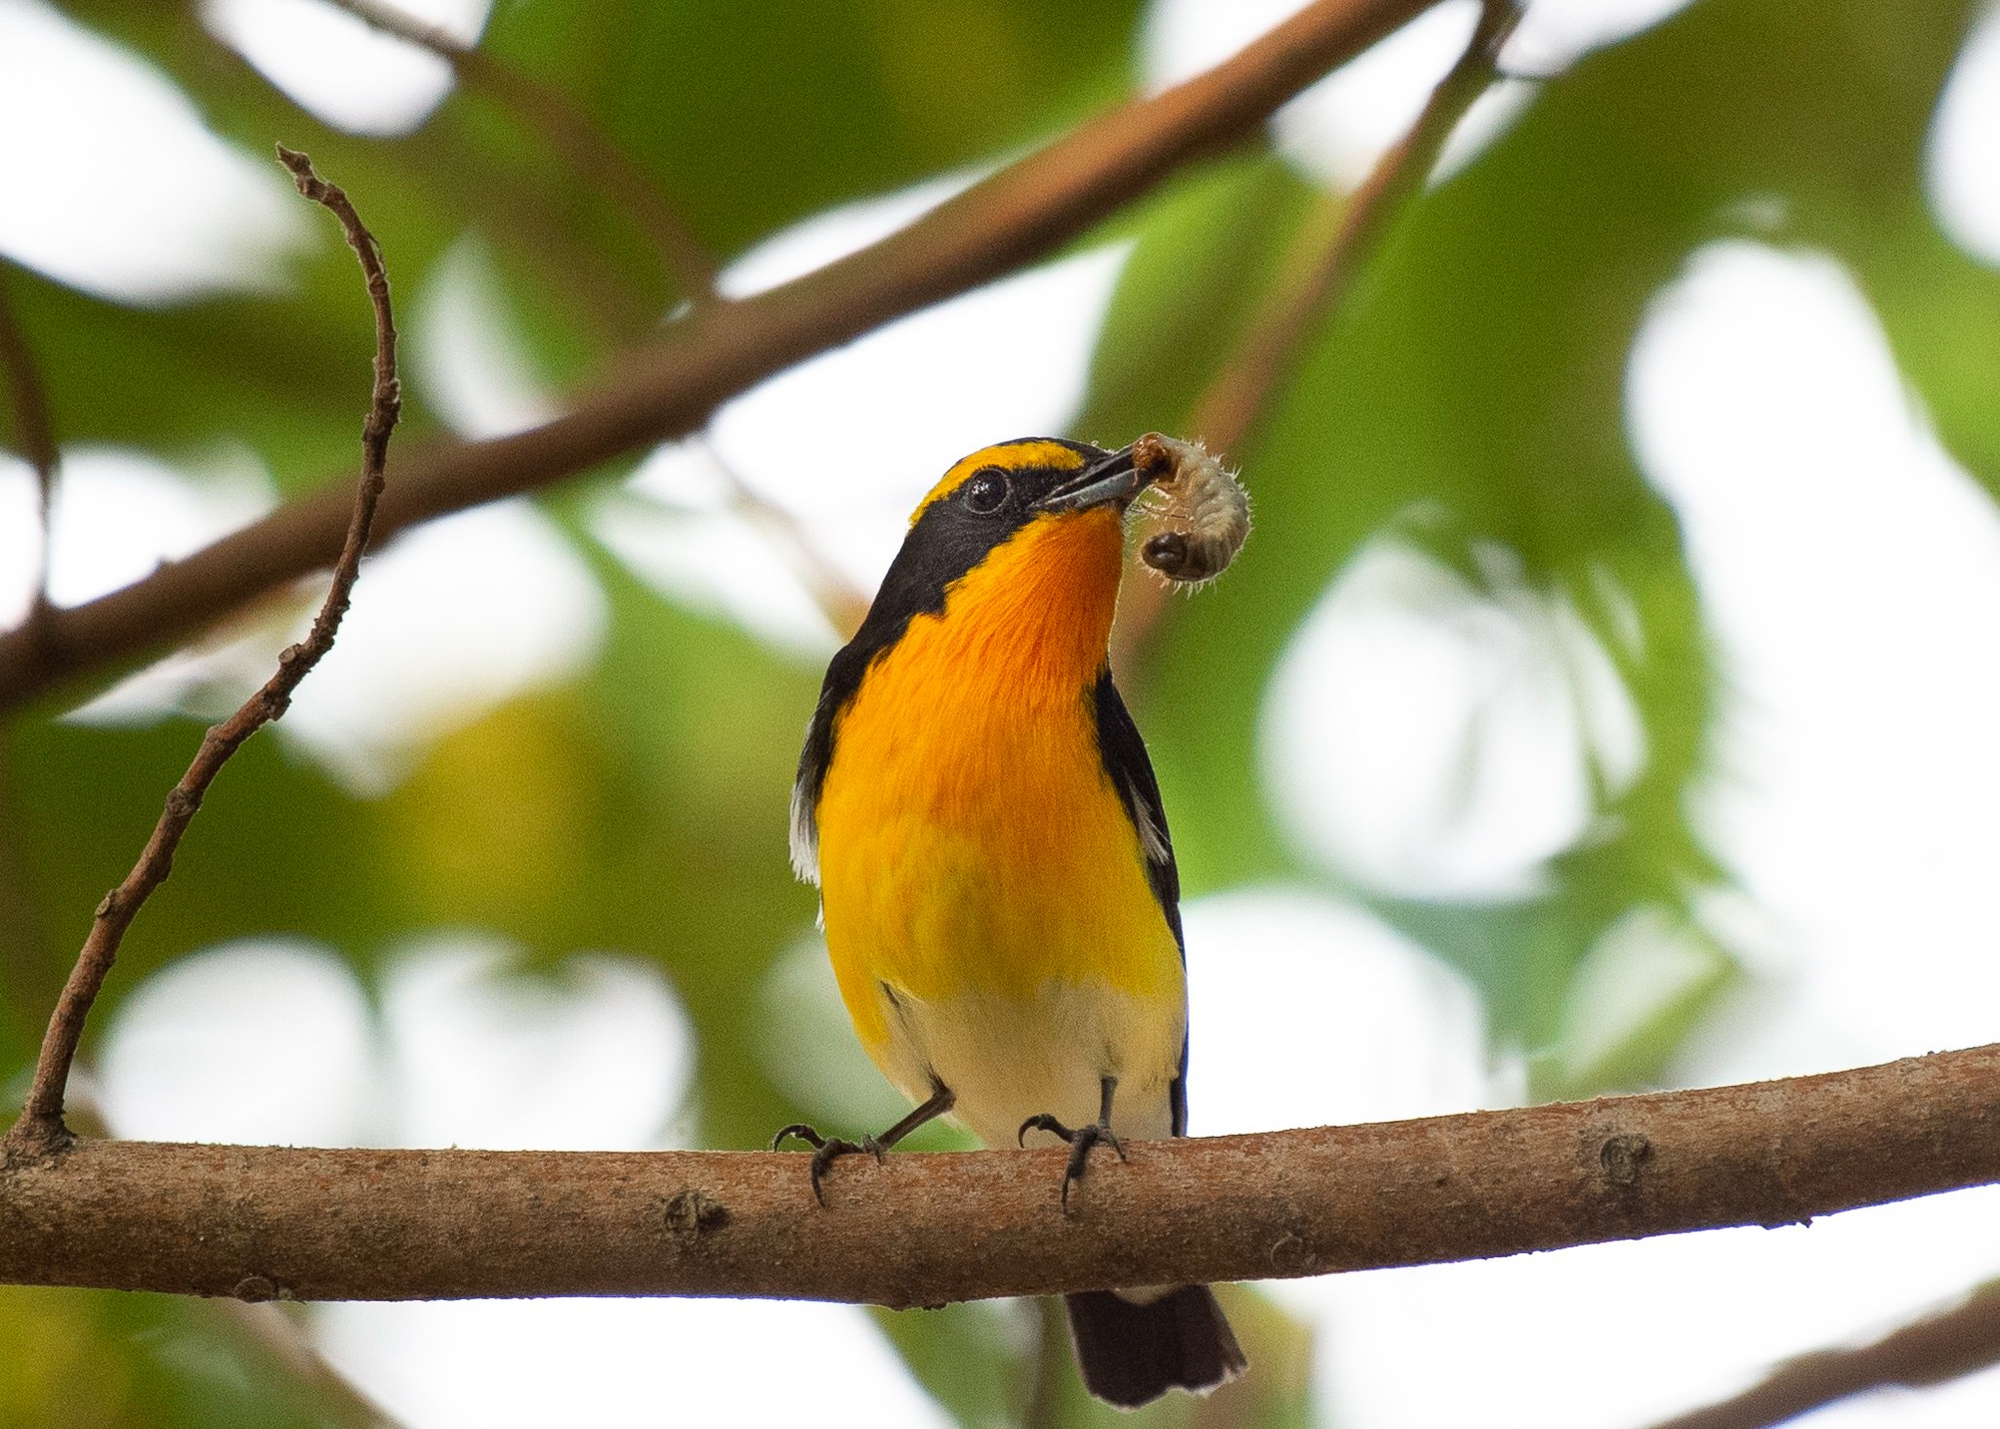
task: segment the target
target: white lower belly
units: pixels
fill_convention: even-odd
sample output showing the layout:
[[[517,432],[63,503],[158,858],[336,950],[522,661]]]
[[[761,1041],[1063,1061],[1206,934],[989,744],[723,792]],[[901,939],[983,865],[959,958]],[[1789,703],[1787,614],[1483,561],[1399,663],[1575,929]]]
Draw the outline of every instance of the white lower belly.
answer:
[[[1118,1136],[1152,1140],[1172,1134],[1169,1087],[1178,1070],[1185,1029],[1185,1007],[1122,993],[1100,984],[1050,982],[1029,999],[974,992],[926,1002],[898,992],[889,1004],[890,1041],[875,1053],[884,1071],[913,1102],[929,1097],[933,1075],[955,1094],[954,1116],[989,1146],[1012,1146],[1022,1121],[1044,1112],[1073,1127],[1097,1120],[1103,1078],[1117,1077],[1112,1124]],[[1029,1144],[1054,1140],[1048,1133],[1030,1133]]]

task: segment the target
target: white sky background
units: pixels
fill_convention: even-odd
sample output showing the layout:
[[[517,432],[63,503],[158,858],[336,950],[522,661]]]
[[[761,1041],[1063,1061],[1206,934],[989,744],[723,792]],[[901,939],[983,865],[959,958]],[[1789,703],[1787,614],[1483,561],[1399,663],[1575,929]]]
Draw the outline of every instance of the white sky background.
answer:
[[[1926,431],[1851,280],[1827,259],[1733,242],[1701,252],[1656,304],[1629,363],[1629,427],[1646,472],[1680,511],[1730,681],[1721,775],[1701,797],[1701,820],[1759,910],[1720,909],[1758,958],[1759,987],[1689,1049],[1689,1082],[1817,1070],[1996,1037],[2000,801],[2000,517]],[[124,1003],[99,1070],[106,1111],[127,1134],[332,1143],[650,1146],[681,1136],[693,1032],[656,969],[585,949],[551,982],[511,980],[505,947],[437,938],[410,946],[375,1008],[330,949],[237,943],[169,968]],[[1806,1231],[1746,1231],[1289,1285],[1276,1292],[1321,1326],[1321,1404],[1345,1426],[1637,1424],[1737,1386],[1782,1356],[1875,1332],[2000,1270],[2000,1195],[1981,1191],[1832,1219]],[[1558,689],[1575,616],[1523,589],[1481,600],[1397,547],[1378,547],[1341,577],[1296,639],[1264,712],[1265,767],[1287,823],[1308,854],[1380,888],[1433,895],[1521,892],[1582,820],[1578,733],[1627,772],[1645,757],[1615,688],[1577,715]],[[733,616],[784,647],[823,656],[833,637],[770,547],[726,511],[715,462],[807,517],[864,587],[887,563],[909,506],[948,461],[985,441],[1063,428],[1078,406],[1090,346],[1124,253],[1075,256],[918,315],[748,393],[722,412],[705,442],[663,451],[597,516],[600,535],[660,590]],[[144,303],[227,285],[273,286],[318,231],[267,164],[217,142],[167,81],[27,0],[0,0],[0,134],[36,133],[36,145],[0,142],[0,251],[93,292]],[[1191,1114],[1198,1133],[1409,1115],[1509,1101],[1519,1084],[1483,1043],[1475,995],[1461,978],[1350,906],[1296,889],[1246,889],[1188,907],[1195,1031]],[[805,1380],[844,1383],[816,1421],[941,1423],[865,1317],[845,1307],[649,1302],[328,1307],[314,1321],[332,1360],[414,1426],[651,1421],[662,1384],[745,1423],[740,1387],[779,1356]],[[603,600],[573,550],[531,507],[512,503],[433,524],[371,563],[337,652],[303,690],[283,736],[362,792],[390,787],[434,737],[522,691],[587,669],[603,629]],[[253,456],[222,450],[200,484],[131,451],[68,450],[52,560],[57,599],[83,600],[258,514],[273,498]],[[210,22],[303,102],[358,131],[395,132],[422,121],[449,83],[434,63],[303,0],[214,0]],[[553,411],[497,302],[483,252],[468,243],[410,282],[409,379],[466,435],[511,431]],[[1283,148],[1309,173],[1350,182],[1403,127],[1471,23],[1460,0],[1298,100],[1275,126]],[[2000,263],[2000,20],[1985,24],[1938,111],[1928,172],[1941,222],[1969,252]],[[808,939],[768,988],[830,1068],[821,1103],[843,1122],[893,1110],[846,1033],[816,941]],[[1141,38],[1144,73],[1158,86],[1206,65],[1296,7],[1281,0],[1157,0]],[[904,223],[972,177],[964,175],[815,218],[735,264],[736,291],[775,283]],[[1506,53],[1511,69],[1542,74],[1677,7],[1662,0],[1538,3]],[[2000,1413],[2000,1374],[1933,1393],[1852,1403],[1812,1421],[1827,1426],[1992,1424]],[[99,706],[94,718],[150,718],[202,680],[261,676],[278,631],[229,653],[161,667]],[[35,558],[27,472],[0,464],[0,621],[18,616]],[[791,432],[879,432],[908,433],[904,462],[808,475]],[[1450,799],[1436,779],[1483,702],[1491,778]],[[107,168],[113,131],[188,196],[162,206]],[[276,1065],[228,1057],[277,1019],[301,1054]],[[469,37],[484,23],[480,0],[408,4]],[[1503,125],[1524,84],[1468,130]]]

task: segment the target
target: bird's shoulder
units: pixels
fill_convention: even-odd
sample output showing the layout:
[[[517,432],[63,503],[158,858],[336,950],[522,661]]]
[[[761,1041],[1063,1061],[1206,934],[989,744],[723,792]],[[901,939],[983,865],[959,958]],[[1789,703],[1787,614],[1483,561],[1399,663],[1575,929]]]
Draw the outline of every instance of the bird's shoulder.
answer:
[[[886,648],[887,642],[863,639],[869,633],[864,626],[863,634],[837,652],[828,666],[802,749],[790,800],[790,854],[795,873],[801,880],[818,884],[818,803],[833,756],[835,723],[859,689],[870,663]]]

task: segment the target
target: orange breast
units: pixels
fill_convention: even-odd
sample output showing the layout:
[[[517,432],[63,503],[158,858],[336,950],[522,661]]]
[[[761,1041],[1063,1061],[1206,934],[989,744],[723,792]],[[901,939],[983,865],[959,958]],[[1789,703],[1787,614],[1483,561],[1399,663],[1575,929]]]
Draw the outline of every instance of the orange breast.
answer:
[[[1032,522],[950,590],[942,616],[916,616],[901,640],[878,660],[840,721],[818,811],[823,906],[829,951],[858,1031],[872,1049],[887,1036],[880,985],[932,1002],[970,992],[1028,999],[1050,981],[1102,984],[1177,1012],[1184,994],[1177,946],[1146,879],[1138,837],[1097,752],[1093,694],[1115,606],[1121,547],[1119,517],[1102,510]]]

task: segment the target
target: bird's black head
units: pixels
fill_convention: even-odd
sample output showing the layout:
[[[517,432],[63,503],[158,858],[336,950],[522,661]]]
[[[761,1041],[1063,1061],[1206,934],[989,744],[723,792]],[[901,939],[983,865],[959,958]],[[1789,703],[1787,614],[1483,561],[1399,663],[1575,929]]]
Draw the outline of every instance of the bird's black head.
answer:
[[[1038,521],[1050,528],[1067,517],[1108,507],[1122,512],[1144,483],[1132,467],[1129,449],[1112,453],[1089,444],[1054,438],[1025,438],[990,446],[957,461],[917,507],[902,547],[888,571],[855,643],[879,648],[891,642],[915,614],[943,610],[947,588],[982,563],[990,553]]]

